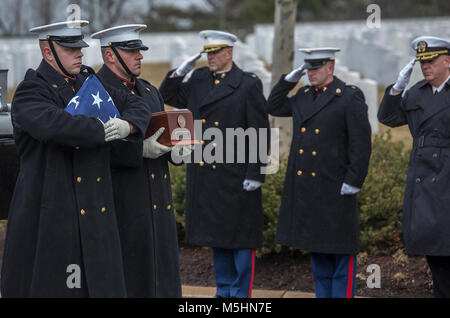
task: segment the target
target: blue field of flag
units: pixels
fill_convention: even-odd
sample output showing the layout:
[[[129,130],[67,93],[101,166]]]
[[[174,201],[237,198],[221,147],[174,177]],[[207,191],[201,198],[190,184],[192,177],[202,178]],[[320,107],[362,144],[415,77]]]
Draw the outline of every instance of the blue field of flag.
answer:
[[[86,80],[76,95],[69,103],[65,109],[67,112],[73,115],[83,115],[100,119],[104,124],[113,118],[120,118],[120,115],[112,99],[106,90],[96,76],[90,75]]]

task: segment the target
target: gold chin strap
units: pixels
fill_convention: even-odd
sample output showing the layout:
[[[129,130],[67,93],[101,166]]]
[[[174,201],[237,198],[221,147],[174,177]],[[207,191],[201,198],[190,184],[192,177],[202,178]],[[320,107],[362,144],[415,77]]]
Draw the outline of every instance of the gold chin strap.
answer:
[[[203,50],[202,53],[206,53],[213,52],[226,47],[231,47],[227,44],[216,45],[218,44],[214,45],[205,45]]]
[[[416,54],[416,61],[431,59],[432,59],[440,55],[444,54],[448,54],[449,51],[447,50],[442,50],[440,51],[433,51],[424,53],[420,53]]]

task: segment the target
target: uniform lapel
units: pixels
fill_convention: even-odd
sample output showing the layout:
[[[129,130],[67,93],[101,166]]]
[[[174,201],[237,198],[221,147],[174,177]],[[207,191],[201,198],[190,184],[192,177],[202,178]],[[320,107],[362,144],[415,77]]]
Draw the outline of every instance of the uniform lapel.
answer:
[[[241,70],[233,63],[232,69],[230,70],[225,78],[220,81],[222,82],[218,85],[214,85],[212,89],[206,96],[201,103],[199,107],[201,108],[205,106],[216,102],[224,98],[234,92],[234,91],[239,85],[242,79],[243,71]],[[211,81],[213,81],[212,76],[209,76]]]
[[[151,93],[150,89],[145,86],[138,80],[136,80],[135,89],[136,93],[140,96],[144,98],[144,99],[148,97],[153,96]],[[152,111],[154,111],[153,109]]]
[[[98,75],[104,83],[117,89],[123,89],[125,86],[119,78],[105,65],[103,65],[101,69],[98,71]]]
[[[124,85],[123,81],[113,72],[104,64],[103,67],[99,70],[98,75],[102,80],[106,84],[116,89],[130,91],[128,86]],[[160,104],[157,96],[154,96],[153,92],[148,88],[138,79],[136,79],[135,90],[138,95],[142,97],[147,101],[151,100],[153,102],[149,104],[153,113],[156,112],[163,111],[159,108]]]
[[[62,101],[62,108],[65,108],[73,97],[75,96],[75,93],[71,83],[68,82],[65,77],[59,74],[53,67],[49,65],[46,61],[43,60],[37,70],[37,72],[48,82],[51,87],[55,89],[58,95]],[[77,78],[78,82],[81,80]]]
[[[319,112],[329,104],[336,96],[340,96],[344,91],[345,87],[345,83],[340,80],[335,76],[333,82],[327,87],[326,91],[321,93],[321,94],[315,101],[311,103],[314,95],[314,92],[308,94],[308,101],[310,102],[305,104],[306,107],[302,107],[302,112],[303,122],[309,119]],[[310,88],[313,90],[315,88]]]
[[[310,108],[312,108],[314,104],[314,96],[315,96],[313,87],[308,87],[304,92],[305,96],[302,99],[301,103],[295,104],[294,108],[295,107],[297,107],[298,111],[293,113],[298,115],[298,122],[303,122],[303,118],[311,112]]]
[[[147,101],[152,100],[150,101],[154,101],[148,104],[150,104],[152,113],[160,112],[164,110],[165,109],[161,109],[161,103],[158,96],[150,88],[145,85],[144,84],[141,80],[137,79],[136,78],[136,82],[135,89],[138,95],[142,97]]]
[[[424,109],[424,113],[419,125],[420,126],[427,120],[431,117],[445,109],[450,107],[450,79],[441,91],[437,96],[434,96],[430,85],[425,85],[421,88],[422,92],[419,99],[418,104],[420,106]]]
[[[102,84],[104,85],[106,90],[110,89],[125,90],[129,90],[127,86],[123,84],[123,81],[118,77],[105,65],[103,65],[101,69],[97,72],[97,76],[101,79]],[[116,105],[116,106],[120,113],[122,113],[124,109],[123,109],[122,105]]]

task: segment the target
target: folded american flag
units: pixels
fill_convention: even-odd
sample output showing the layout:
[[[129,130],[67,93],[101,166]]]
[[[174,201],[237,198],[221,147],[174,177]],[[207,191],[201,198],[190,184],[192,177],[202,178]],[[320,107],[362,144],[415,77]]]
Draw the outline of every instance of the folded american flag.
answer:
[[[86,80],[74,98],[70,101],[65,109],[67,112],[73,115],[83,115],[100,119],[104,124],[113,118],[120,118],[120,115],[111,97],[95,75],[90,75]]]

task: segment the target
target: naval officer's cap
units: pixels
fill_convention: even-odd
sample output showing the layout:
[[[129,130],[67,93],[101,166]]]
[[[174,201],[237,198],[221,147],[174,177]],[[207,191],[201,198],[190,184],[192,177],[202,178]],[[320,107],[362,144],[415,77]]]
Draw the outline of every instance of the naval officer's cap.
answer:
[[[224,48],[229,47],[233,47],[238,38],[233,34],[221,31],[211,30],[205,30],[200,32],[200,36],[204,41],[204,45],[202,53],[207,53],[216,52]]]
[[[146,29],[148,27],[143,24],[129,24],[127,25],[117,26],[100,31],[95,33],[90,36],[94,39],[99,39],[101,47],[113,47],[129,51],[137,49],[147,51],[149,48],[143,44],[140,38],[140,32]]]
[[[439,56],[444,55],[450,55],[450,41],[436,37],[427,36],[423,36],[415,39],[411,42],[411,46],[416,53],[416,61],[430,61],[435,59]]]
[[[68,21],[60,22],[42,26],[35,27],[29,30],[30,32],[38,34],[40,41],[52,41],[60,45],[65,47],[78,48],[88,47],[89,45],[83,40],[83,36],[81,28],[89,24],[89,22],[85,20],[74,20],[72,21]]]
[[[327,63],[329,61],[334,61],[335,59],[335,53],[340,51],[340,49],[338,48],[307,48],[305,49],[299,49],[299,51],[304,53],[305,55],[304,61],[310,64],[311,66],[307,68],[310,69],[317,69],[321,67]]]

